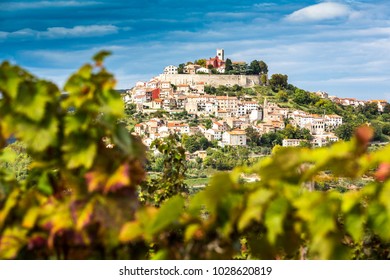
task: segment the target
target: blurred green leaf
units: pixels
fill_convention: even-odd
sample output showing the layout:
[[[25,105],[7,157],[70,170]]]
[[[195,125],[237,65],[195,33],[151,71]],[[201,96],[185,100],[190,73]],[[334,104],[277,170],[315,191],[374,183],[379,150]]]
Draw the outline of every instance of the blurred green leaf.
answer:
[[[7,218],[11,210],[17,205],[19,197],[20,197],[21,193],[20,189],[14,189],[9,195],[6,200],[5,203],[5,205],[1,208],[0,213],[0,230],[2,229]]]
[[[265,205],[270,202],[270,200],[273,195],[273,191],[261,188],[256,191],[249,196],[246,208],[241,217],[238,224],[238,230],[242,230],[250,224],[252,220],[259,222],[262,220],[264,211]]]
[[[23,220],[22,225],[24,228],[29,229],[33,228],[34,227],[39,215],[40,211],[39,207],[31,207],[27,212]]]
[[[162,230],[168,226],[178,221],[179,218],[183,212],[184,206],[184,200],[181,196],[176,196],[171,198],[162,205],[157,215],[151,224],[148,230],[152,235]]]
[[[288,201],[281,197],[279,197],[270,203],[265,215],[265,224],[267,227],[267,237],[270,243],[274,244],[277,238],[283,231],[283,224],[289,208]]]
[[[53,194],[53,190],[47,173],[44,173],[40,176],[37,187],[39,191],[46,195],[51,195]]]
[[[364,216],[359,213],[358,214],[350,213],[345,218],[345,226],[348,233],[352,236],[355,241],[360,241],[363,235],[364,224],[365,220]]]
[[[139,238],[143,235],[144,229],[142,228],[141,227],[138,221],[132,221],[134,222],[129,222],[123,225],[122,229],[121,230],[119,238],[121,242],[130,242],[135,240]]]
[[[111,55],[111,52],[107,51],[100,51],[100,52],[94,55],[93,58],[93,59],[98,66],[100,66],[105,58],[110,55]]]
[[[67,167],[70,169],[81,167],[85,167],[87,169],[91,167],[94,161],[97,151],[97,144],[92,142],[93,143],[88,143],[84,141],[80,141],[79,143],[75,143],[69,142],[62,147],[65,152],[64,157],[67,162]]]
[[[27,242],[26,233],[27,235],[27,230],[20,227],[14,226],[12,227],[8,227],[2,234],[0,238],[0,259],[14,259],[17,257],[19,250],[25,246]]]

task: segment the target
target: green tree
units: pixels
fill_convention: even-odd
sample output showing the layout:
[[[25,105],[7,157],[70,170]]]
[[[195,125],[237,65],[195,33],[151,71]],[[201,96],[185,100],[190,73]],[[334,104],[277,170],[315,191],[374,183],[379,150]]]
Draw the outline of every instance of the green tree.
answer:
[[[282,145],[283,135],[279,133],[271,132],[270,132],[262,135],[260,141],[261,145],[268,147],[272,147],[276,145]]]
[[[185,149],[191,153],[194,153],[195,151],[202,150],[206,150],[209,146],[210,148],[211,144],[203,134],[199,133],[192,135],[183,135],[182,139],[182,143]]]
[[[211,119],[207,118],[208,119],[204,119],[201,121],[204,125],[206,129],[210,129],[212,127],[212,123],[213,123]]]
[[[267,75],[268,73],[268,66],[265,62],[261,60],[261,61],[258,62],[260,69],[260,73],[263,74]]]
[[[301,141],[299,145],[299,147],[304,147],[311,148],[312,145],[311,144],[309,141]]]
[[[339,114],[341,113],[341,109],[333,102],[327,99],[320,99],[313,105],[318,108],[318,112],[323,114],[324,112],[327,114]]]
[[[249,68],[251,73],[252,74],[256,75],[260,74],[261,70],[259,63],[257,60],[253,60],[250,64]]]
[[[199,150],[200,150],[200,146],[196,136],[183,135],[182,139],[182,143],[184,148],[191,153],[195,152]]]
[[[372,122],[371,125],[374,131],[373,141],[381,141],[382,139],[383,134],[382,131],[382,125],[378,122]]]
[[[201,150],[205,150],[209,147],[213,145],[211,144],[210,140],[209,142],[207,138],[202,135],[198,140],[199,144]]]
[[[206,59],[197,59],[199,60],[195,60],[194,63],[195,64],[199,65],[203,67],[206,67]]]
[[[287,95],[286,91],[280,90],[279,91],[276,95],[275,97],[276,97],[279,102],[287,102],[288,100],[288,93]]]
[[[282,130],[277,131],[276,133],[282,135],[283,138],[292,139],[299,139],[312,140],[313,137],[312,136],[309,130],[305,128],[301,128],[290,125],[292,124],[287,124],[285,128]]]
[[[267,74],[262,74],[260,77],[261,84],[263,85],[267,85],[268,81],[268,77]]]
[[[278,89],[283,89],[287,87],[288,83],[288,77],[287,75],[279,74],[273,74],[271,77],[271,79],[269,81],[270,84],[275,91]]]
[[[388,135],[386,136],[390,136],[390,124],[388,123],[387,123],[383,125],[382,130],[383,134]]]
[[[368,118],[371,119],[376,117],[379,113],[378,104],[373,102],[368,102],[363,106],[359,106],[358,110]]]
[[[184,74],[184,68],[185,64],[184,63],[180,63],[182,64],[179,64],[178,69],[178,74]]]
[[[348,123],[345,123],[337,127],[335,131],[335,135],[341,139],[346,140],[350,140],[353,135],[354,127],[352,124]]]
[[[383,113],[386,114],[390,114],[390,104],[388,103],[384,106],[383,111]]]
[[[294,94],[293,97],[293,101],[299,104],[305,105],[310,103],[311,101],[309,93],[303,90],[299,89],[297,89]]]
[[[188,193],[188,188],[184,181],[187,168],[187,163],[185,155],[185,150],[179,143],[176,135],[171,135],[163,139],[157,139],[151,143],[151,149],[156,148],[162,156],[163,160],[163,167],[162,174],[156,178],[151,179],[142,183],[139,192],[139,197],[141,201],[147,204],[151,204],[159,207],[164,201],[176,195],[180,195],[185,197]]]
[[[150,170],[156,172],[163,172],[164,164],[164,157],[161,155],[157,155],[159,156],[152,156],[153,158],[149,164],[150,164]]]
[[[225,62],[225,73],[229,72],[229,71],[233,70],[232,63],[232,62],[228,57]]]
[[[217,90],[216,89],[214,86],[209,85],[205,85],[205,93],[210,94],[215,94]]]
[[[251,146],[258,146],[260,143],[260,134],[251,126],[250,126],[245,129],[247,138],[248,145]]]
[[[249,156],[250,150],[245,147],[227,147],[222,150],[219,149],[210,151],[204,161],[204,165],[211,167],[218,170],[230,170],[237,166],[245,165],[249,163]]]
[[[234,92],[238,92],[242,91],[243,87],[237,84],[235,84],[229,89]]]
[[[125,113],[127,117],[134,115],[137,111],[136,110],[136,104],[134,103],[129,103],[125,105]]]

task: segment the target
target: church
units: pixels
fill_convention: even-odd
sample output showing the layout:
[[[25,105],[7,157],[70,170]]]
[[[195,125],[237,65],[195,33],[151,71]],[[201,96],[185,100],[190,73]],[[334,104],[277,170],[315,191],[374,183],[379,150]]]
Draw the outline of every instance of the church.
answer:
[[[220,72],[224,72],[225,68],[224,51],[223,49],[217,49],[217,53],[215,57],[214,58],[210,58],[207,60],[206,61],[206,67],[209,67],[209,65],[214,68],[218,70]]]

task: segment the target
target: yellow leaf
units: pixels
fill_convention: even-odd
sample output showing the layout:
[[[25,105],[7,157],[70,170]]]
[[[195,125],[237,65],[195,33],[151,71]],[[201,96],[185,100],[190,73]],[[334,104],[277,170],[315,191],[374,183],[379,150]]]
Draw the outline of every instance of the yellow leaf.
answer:
[[[27,234],[27,230],[21,228],[16,226],[13,227],[9,228],[8,228],[4,231],[0,237],[0,259],[12,259],[16,258],[20,250],[26,245],[27,241],[26,234]]]
[[[120,232],[119,239],[122,242],[130,242],[135,240],[142,236],[143,232],[143,230],[140,225],[138,221],[132,221],[134,222],[129,222],[123,225],[123,226]]]
[[[39,207],[32,207],[34,208],[30,208],[26,214],[23,220],[22,225],[25,228],[30,229],[34,227],[37,219],[39,215],[40,211]]]
[[[15,188],[8,197],[5,203],[5,206],[1,209],[0,214],[0,229],[2,228],[5,221],[8,216],[9,212],[16,206],[18,202],[19,196],[21,192],[20,190]]]
[[[185,242],[187,242],[194,238],[194,236],[195,238],[197,233],[200,229],[201,228],[199,224],[192,224],[188,226],[187,225],[185,232]]]
[[[91,192],[102,190],[103,190],[105,184],[107,180],[107,176],[103,171],[99,170],[95,171],[91,171],[85,174],[85,178],[88,186],[88,191]]]
[[[115,191],[122,188],[130,185],[129,166],[129,165],[127,162],[121,165],[120,165],[118,169],[114,172],[114,174],[109,177],[107,182],[104,188],[104,192],[107,193],[111,191]]]
[[[96,201],[93,199],[92,198],[82,210],[80,214],[77,218],[76,228],[77,230],[81,230],[91,221],[93,214]]]

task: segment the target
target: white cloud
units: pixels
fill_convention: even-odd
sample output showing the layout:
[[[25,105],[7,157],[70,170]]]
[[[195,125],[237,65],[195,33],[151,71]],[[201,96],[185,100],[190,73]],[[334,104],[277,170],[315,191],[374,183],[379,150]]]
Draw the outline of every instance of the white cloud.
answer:
[[[296,11],[286,17],[287,20],[291,22],[310,22],[343,18],[351,16],[355,14],[353,10],[351,10],[349,6],[340,3],[330,2],[325,2],[306,7],[302,9]]]
[[[55,38],[62,37],[60,38],[71,37],[84,37],[99,36],[116,33],[118,32],[118,27],[111,25],[92,25],[88,26],[76,26],[72,28],[56,27],[52,27],[48,28],[46,32],[42,32],[41,35],[45,37]]]
[[[64,7],[78,7],[96,5],[101,4],[100,2],[96,1],[39,1],[35,2],[18,2],[4,3],[0,4],[0,10],[10,10],[31,9],[49,8]]]
[[[76,50],[42,50],[44,49],[36,50],[26,50],[21,53],[22,57],[27,57],[40,60],[40,62],[45,62],[46,65],[49,65],[54,68],[58,68],[58,67],[71,69],[71,67],[78,67],[80,64],[80,62],[88,62],[95,52],[102,50],[97,48],[90,48],[92,49]]]
[[[241,19],[248,18],[248,17],[256,15],[256,13],[248,12],[210,12],[205,15],[208,17],[210,17],[218,20],[219,19],[227,19],[225,18],[232,19]]]
[[[372,77],[352,77],[336,78],[330,79],[325,81],[328,83],[336,84],[337,83],[349,83],[353,84],[360,83],[366,84],[371,83],[369,84],[374,83],[374,84],[380,82],[388,82],[390,79],[389,77],[385,76],[378,76],[380,77],[374,76],[370,76]]]
[[[9,32],[7,35],[7,37],[15,37],[19,38],[28,37],[32,37],[37,35],[40,33],[37,31],[29,28],[25,28],[14,32]]]
[[[8,32],[6,32],[0,31],[0,39],[4,39],[8,36]]]
[[[113,25],[90,25],[88,26],[76,26],[71,28],[59,27],[52,27],[48,28],[44,31],[39,31],[27,28],[12,32],[0,32],[0,39],[13,38],[27,38],[31,37],[40,38],[61,38],[84,37],[90,37],[101,36],[110,34],[114,34],[118,32],[119,28]]]
[[[277,5],[274,3],[269,2],[267,3],[260,3],[254,4],[254,7],[259,8],[275,7]]]
[[[356,31],[357,36],[358,35],[365,36],[371,36],[386,35],[390,36],[390,27],[374,27],[376,28],[372,28],[364,29]]]

